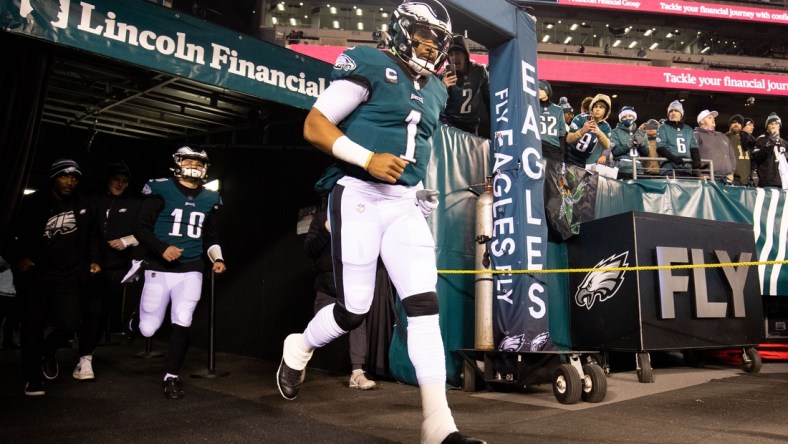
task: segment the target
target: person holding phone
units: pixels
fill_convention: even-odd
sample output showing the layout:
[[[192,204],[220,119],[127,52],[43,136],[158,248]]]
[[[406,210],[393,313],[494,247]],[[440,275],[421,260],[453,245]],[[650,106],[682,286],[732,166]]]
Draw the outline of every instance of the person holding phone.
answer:
[[[467,43],[462,35],[452,37],[452,41],[448,54],[448,63],[441,77],[449,95],[446,105],[441,114],[441,122],[475,135],[480,135],[490,138],[486,126],[479,131],[482,123],[489,114],[489,74],[484,66],[470,60],[469,51]]]
[[[570,125],[566,140],[568,149],[566,158],[568,162],[584,169],[587,163],[596,163],[606,152],[608,156],[611,145],[609,137],[612,129],[606,120],[610,115],[612,104],[611,100],[607,95],[598,94],[592,99],[589,114],[581,114],[575,117]]]

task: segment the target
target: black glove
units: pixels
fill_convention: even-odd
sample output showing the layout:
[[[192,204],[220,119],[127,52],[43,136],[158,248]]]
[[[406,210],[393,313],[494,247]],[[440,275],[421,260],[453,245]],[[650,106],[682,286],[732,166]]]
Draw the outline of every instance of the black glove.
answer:
[[[692,168],[696,170],[700,169],[701,168],[701,164],[700,161],[693,160],[692,164]]]
[[[684,163],[684,159],[682,158],[671,154],[668,158],[670,162],[677,166],[682,166]]]
[[[633,138],[634,144],[637,146],[644,146],[646,139],[647,141],[647,136],[646,132],[642,129],[639,129],[634,133]]]

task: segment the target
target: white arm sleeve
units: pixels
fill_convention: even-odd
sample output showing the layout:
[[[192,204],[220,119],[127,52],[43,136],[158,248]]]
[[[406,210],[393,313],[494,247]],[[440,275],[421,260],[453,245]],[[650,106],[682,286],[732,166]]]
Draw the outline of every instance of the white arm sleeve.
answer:
[[[357,107],[368,99],[369,95],[368,88],[350,80],[340,79],[331,83],[320,95],[313,106],[318,110],[335,125],[345,119]]]

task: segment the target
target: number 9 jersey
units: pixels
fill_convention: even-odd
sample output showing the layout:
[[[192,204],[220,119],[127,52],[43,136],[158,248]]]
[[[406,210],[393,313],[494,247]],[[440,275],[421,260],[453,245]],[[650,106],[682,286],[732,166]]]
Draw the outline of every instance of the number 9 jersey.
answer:
[[[426,84],[420,87],[398,63],[395,59],[375,48],[360,46],[346,50],[337,60],[332,71],[332,80],[346,79],[365,85],[368,91],[368,99],[354,110],[339,126],[351,140],[376,153],[390,153],[410,162],[397,183],[413,186],[424,179],[431,152],[430,138],[440,123],[439,116],[445,105],[449,93],[437,76],[429,75]],[[360,167],[339,161],[346,174],[366,181],[381,182]]]

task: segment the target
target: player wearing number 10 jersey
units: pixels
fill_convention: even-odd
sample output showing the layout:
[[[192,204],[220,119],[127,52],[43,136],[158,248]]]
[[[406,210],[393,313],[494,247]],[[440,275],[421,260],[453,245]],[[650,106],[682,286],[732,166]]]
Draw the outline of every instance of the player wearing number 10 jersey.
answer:
[[[277,386],[284,399],[293,400],[299,395],[305,368],[314,351],[361,324],[373,299],[378,256],[382,259],[400,298],[407,316],[408,354],[414,366],[421,394],[423,416],[421,443],[477,443],[482,442],[462,436],[457,430],[445,394],[446,375],[445,354],[439,325],[435,244],[424,216],[437,206],[436,191],[418,189],[425,175],[430,152],[429,139],[439,124],[439,114],[445,104],[447,93],[442,83],[435,75],[445,60],[451,39],[451,23],[445,8],[436,0],[413,0],[400,4],[391,16],[391,52],[383,53],[371,48],[359,47],[345,51],[335,62],[332,84],[317,99],[304,124],[304,138],[322,151],[338,159],[341,176],[331,190],[328,210],[334,271],[338,302],[319,310],[303,333],[290,334],[284,341],[282,361],[277,372]]]
[[[146,251],[145,281],[141,296],[138,317],[130,322],[131,331],[137,331],[147,337],[151,337],[161,325],[165,317],[168,305],[171,301],[170,319],[172,324],[170,339],[169,360],[162,384],[167,399],[180,399],[184,395],[178,375],[188,349],[189,331],[193,313],[201,296],[203,272],[204,268],[203,253],[213,262],[212,272],[223,273],[225,269],[221,248],[218,243],[216,225],[216,214],[222,202],[218,193],[202,187],[208,167],[208,158],[205,152],[182,146],[173,155],[175,163],[174,178],[150,180],[143,188],[143,194],[147,196],[142,205],[135,236]]]

